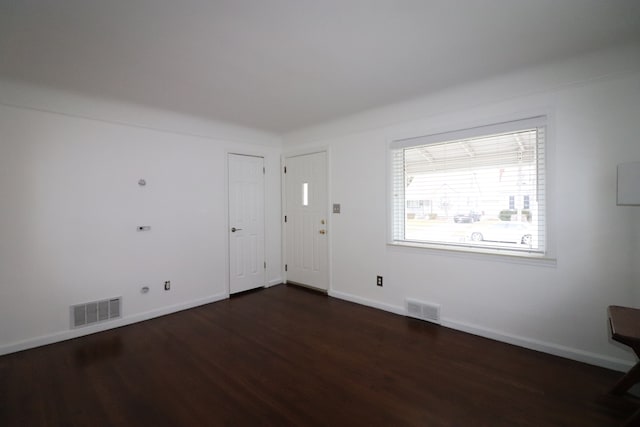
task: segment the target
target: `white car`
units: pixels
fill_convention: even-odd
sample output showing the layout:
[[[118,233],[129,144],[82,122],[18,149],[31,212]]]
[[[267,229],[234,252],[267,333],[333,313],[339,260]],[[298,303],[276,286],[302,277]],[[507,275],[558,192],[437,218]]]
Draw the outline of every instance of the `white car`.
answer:
[[[472,241],[486,241],[512,243],[516,243],[528,245],[532,244],[532,236],[530,228],[527,223],[517,222],[502,221],[473,231],[472,230],[470,237]]]

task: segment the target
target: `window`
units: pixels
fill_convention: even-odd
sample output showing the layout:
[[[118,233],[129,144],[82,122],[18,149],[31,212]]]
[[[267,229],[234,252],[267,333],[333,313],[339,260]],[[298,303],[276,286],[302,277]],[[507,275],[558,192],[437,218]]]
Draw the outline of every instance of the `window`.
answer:
[[[308,183],[306,182],[305,181],[302,185],[302,202],[303,206],[308,206]]]
[[[528,256],[538,256],[546,254],[545,151],[546,117],[536,117],[528,119],[439,134],[392,141],[390,145],[391,177],[391,243],[483,252],[496,252]],[[418,200],[426,201],[418,212],[416,204]]]

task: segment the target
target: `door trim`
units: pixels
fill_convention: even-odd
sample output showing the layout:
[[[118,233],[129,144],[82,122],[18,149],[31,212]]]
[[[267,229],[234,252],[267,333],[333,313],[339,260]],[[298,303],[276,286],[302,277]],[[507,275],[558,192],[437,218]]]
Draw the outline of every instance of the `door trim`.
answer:
[[[225,226],[224,231],[226,236],[225,243],[225,280],[226,298],[231,297],[231,276],[230,263],[231,257],[230,252],[231,248],[229,231],[231,227],[229,212],[229,197],[230,193],[229,182],[229,155],[235,155],[262,158],[264,167],[266,168],[267,155],[263,152],[259,151],[226,149],[224,157],[224,169],[225,191],[224,197],[225,215]],[[263,242],[265,263],[268,256],[267,252],[266,225],[266,218],[267,214],[266,209],[267,185],[266,172],[263,181],[263,193],[265,197],[263,204],[263,216],[262,220],[263,224],[264,235]],[[263,287],[267,287],[267,271],[265,268],[263,279]]]
[[[284,268],[287,263],[286,230],[284,219],[284,213],[286,210],[286,189],[284,172],[284,168],[287,158],[296,157],[313,154],[321,153],[325,153],[326,157],[326,179],[327,201],[326,209],[327,215],[327,222],[326,226],[327,232],[327,269],[328,281],[326,293],[333,291],[332,250],[332,211],[331,207],[332,203],[332,193],[330,173],[331,169],[331,150],[330,146],[317,146],[304,149],[296,149],[283,152],[281,156],[280,168],[281,184],[281,240],[282,262],[281,271],[284,283],[287,284],[287,273]]]

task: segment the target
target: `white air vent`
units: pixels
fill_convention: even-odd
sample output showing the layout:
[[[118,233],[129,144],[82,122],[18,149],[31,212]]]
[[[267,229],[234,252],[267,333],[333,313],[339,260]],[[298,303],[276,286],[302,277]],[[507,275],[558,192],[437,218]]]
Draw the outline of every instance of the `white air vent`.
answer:
[[[440,305],[431,303],[424,302],[412,299],[406,299],[406,312],[407,316],[411,317],[436,323],[440,324]]]
[[[110,320],[121,316],[121,297],[75,305],[71,306],[71,324],[72,328],[76,328],[85,326]]]

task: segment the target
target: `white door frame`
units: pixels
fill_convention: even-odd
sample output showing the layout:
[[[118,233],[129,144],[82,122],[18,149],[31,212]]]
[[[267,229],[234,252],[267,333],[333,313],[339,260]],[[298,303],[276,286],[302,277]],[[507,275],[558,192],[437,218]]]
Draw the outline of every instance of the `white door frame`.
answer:
[[[229,209],[229,155],[236,155],[262,158],[265,169],[267,157],[264,152],[256,151],[245,151],[229,149],[225,150],[224,165],[225,193],[225,231],[226,235],[225,244],[225,265],[226,295],[227,299],[231,294],[231,276],[230,263],[231,257],[230,252],[231,248],[229,231],[232,226],[230,222]],[[266,246],[267,248],[266,233],[266,187],[267,181],[265,172],[263,183],[263,193],[265,197],[263,212],[263,227],[265,234],[263,241],[265,262],[267,257]],[[265,287],[267,282],[267,270],[264,269],[263,287]]]
[[[327,264],[328,286],[327,293],[330,294],[332,290],[332,222],[331,218],[332,214],[332,195],[330,174],[331,166],[331,151],[329,146],[321,146],[319,147],[291,150],[282,153],[280,170],[281,178],[281,204],[282,256],[282,272],[283,282],[287,284],[287,273],[284,268],[287,262],[286,229],[284,219],[286,208],[286,190],[284,168],[287,158],[307,155],[321,153],[325,153],[326,157],[326,170],[327,210],[326,222],[327,238]]]

